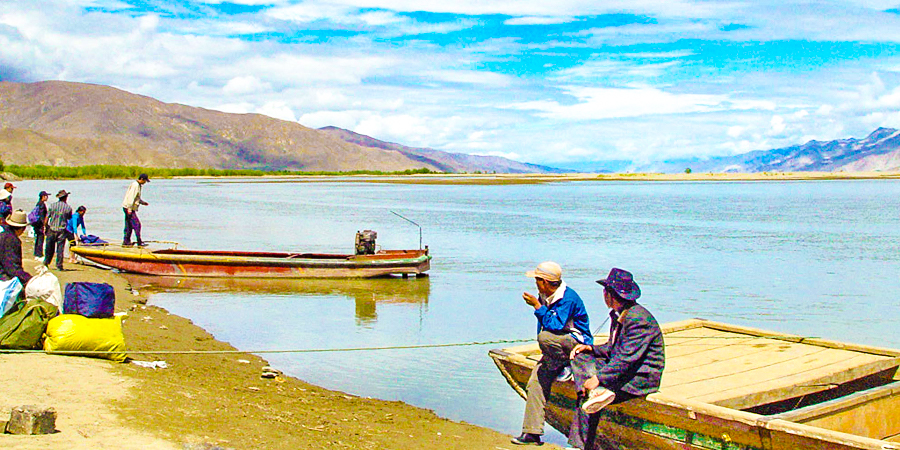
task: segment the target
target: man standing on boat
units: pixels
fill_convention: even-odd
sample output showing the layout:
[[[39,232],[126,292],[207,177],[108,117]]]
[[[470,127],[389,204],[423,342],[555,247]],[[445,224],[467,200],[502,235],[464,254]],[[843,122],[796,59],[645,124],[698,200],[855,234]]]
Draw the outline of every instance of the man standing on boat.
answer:
[[[526,388],[526,405],[521,435],[510,440],[513,444],[524,445],[528,444],[541,445],[542,441],[546,399],[550,395],[552,384],[555,380],[565,381],[567,375],[571,377],[568,365],[571,352],[577,345],[593,345],[587,312],[582,300],[574,290],[568,287],[562,279],[562,270],[558,263],[550,261],[539,264],[535,270],[526,272],[526,276],[534,278],[539,293],[538,298],[528,292],[523,293],[523,299],[532,308],[537,319],[537,339],[542,355],[532,372]]]
[[[124,231],[123,246],[132,246],[131,237],[133,231],[136,238],[136,243],[139,247],[144,245],[141,236],[141,224],[137,214],[138,208],[142,205],[149,205],[147,201],[142,200],[141,195],[142,186],[150,181],[148,175],[144,173],[139,175],[138,179],[131,183],[127,191],[123,200],[124,224]]]
[[[642,293],[630,272],[614,267],[605,279],[597,280],[604,288],[604,299],[610,310],[611,321],[609,338],[606,343],[598,345],[576,345],[571,353],[573,375],[581,406],[576,409],[569,435],[569,444],[573,447],[587,450],[594,449],[598,440],[596,433],[599,417],[596,413],[609,404],[619,403],[638,397],[645,396],[658,390],[665,363],[664,344],[662,333],[657,322],[650,312],[636,302]]]

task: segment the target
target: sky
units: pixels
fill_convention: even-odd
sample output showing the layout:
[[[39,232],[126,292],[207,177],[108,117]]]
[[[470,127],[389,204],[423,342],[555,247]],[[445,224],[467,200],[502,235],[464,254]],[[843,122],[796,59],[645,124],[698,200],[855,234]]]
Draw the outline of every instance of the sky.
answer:
[[[311,127],[337,126],[389,142],[453,152],[501,156],[519,161],[564,168],[630,167],[662,161],[707,158],[791,146],[814,140],[863,138],[879,127],[900,128],[900,1],[862,1],[524,0],[231,0],[0,0],[0,81],[29,82],[59,80],[107,85],[164,101],[235,113],[259,113]]]

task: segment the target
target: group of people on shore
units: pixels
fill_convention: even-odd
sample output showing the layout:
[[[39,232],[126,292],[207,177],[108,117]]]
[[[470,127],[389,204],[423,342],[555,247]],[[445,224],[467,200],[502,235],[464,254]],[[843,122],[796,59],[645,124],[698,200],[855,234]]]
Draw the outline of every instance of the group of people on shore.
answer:
[[[75,246],[87,233],[84,218],[88,209],[84,206],[78,206],[74,211],[67,201],[72,193],[64,189],[58,191],[54,202],[47,204],[50,194],[44,190],[39,193],[37,203],[28,215],[22,210],[12,210],[12,195],[17,186],[8,181],[0,193],[0,281],[6,281],[16,276],[24,286],[32,276],[22,268],[21,236],[30,225],[34,233],[35,240],[33,253],[35,260],[48,267],[56,255],[56,269],[62,271],[64,267],[66,245]],[[148,203],[141,198],[141,186],[150,181],[148,174],[140,174],[137,180],[133,181],[126,192],[122,205],[124,216],[124,229],[123,246],[132,246],[132,233],[138,246],[145,246],[141,236],[141,223],[137,213],[139,207]],[[75,262],[75,255],[69,251],[69,262]]]
[[[642,293],[631,272],[614,267],[605,278],[595,281],[603,287],[603,295],[611,321],[608,340],[600,345],[594,342],[585,305],[577,293],[563,281],[561,265],[547,260],[525,275],[535,279],[538,296],[523,292],[523,299],[533,309],[537,322],[537,339],[541,352],[541,358],[534,367],[526,387],[526,405],[521,435],[512,439],[512,443],[520,445],[541,445],[545,418],[545,407],[554,382],[574,382],[577,395],[575,415],[567,437],[571,449],[590,450],[604,448],[605,437],[596,435],[600,411],[606,406],[645,396],[658,391],[665,363],[664,341],[660,327],[651,313],[636,301]]]

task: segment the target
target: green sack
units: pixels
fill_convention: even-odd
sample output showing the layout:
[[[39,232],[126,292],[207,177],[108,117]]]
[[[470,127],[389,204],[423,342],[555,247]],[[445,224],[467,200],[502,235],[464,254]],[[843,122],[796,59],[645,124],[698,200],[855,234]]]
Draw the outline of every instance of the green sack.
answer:
[[[59,314],[57,307],[43,300],[33,299],[26,302],[17,302],[0,320],[0,349],[42,349],[42,337],[50,320]]]

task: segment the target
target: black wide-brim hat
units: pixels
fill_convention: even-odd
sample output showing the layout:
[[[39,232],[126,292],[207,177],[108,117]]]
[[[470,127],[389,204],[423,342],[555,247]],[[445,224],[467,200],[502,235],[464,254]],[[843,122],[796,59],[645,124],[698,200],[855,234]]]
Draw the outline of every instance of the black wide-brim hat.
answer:
[[[597,280],[596,282],[614,291],[623,299],[629,301],[635,301],[640,297],[641,293],[639,286],[634,282],[632,274],[630,272],[617,268],[613,268],[610,272],[606,279]]]

